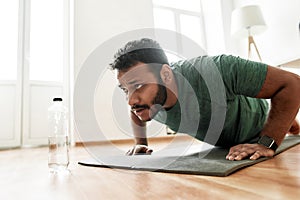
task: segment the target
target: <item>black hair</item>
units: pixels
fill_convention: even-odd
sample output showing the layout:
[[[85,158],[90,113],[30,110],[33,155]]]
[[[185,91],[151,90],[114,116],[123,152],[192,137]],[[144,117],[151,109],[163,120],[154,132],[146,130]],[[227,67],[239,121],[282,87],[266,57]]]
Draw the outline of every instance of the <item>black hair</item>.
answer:
[[[114,56],[114,60],[110,65],[111,69],[115,70],[115,69],[120,71],[125,70],[133,66],[139,62],[141,62],[147,64],[151,63],[160,64],[169,64],[168,61],[167,57],[165,53],[159,44],[159,43],[154,40],[147,38],[143,38],[141,39],[128,42],[123,48],[120,48]]]

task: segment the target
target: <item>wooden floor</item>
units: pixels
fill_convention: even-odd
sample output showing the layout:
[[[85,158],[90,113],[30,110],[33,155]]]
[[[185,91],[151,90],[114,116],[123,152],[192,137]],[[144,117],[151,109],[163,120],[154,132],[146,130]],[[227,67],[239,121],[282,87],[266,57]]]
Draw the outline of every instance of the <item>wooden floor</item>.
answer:
[[[48,150],[46,147],[5,150],[0,151],[0,199],[7,200],[19,200],[23,199],[38,200],[43,200],[47,199],[56,200],[73,200],[126,199],[132,200],[139,199],[212,199],[278,199],[287,200],[300,199],[300,144],[288,150],[272,159],[241,170],[227,177],[215,177],[151,172],[131,171],[116,169],[86,167],[77,164],[77,161],[91,157],[84,147],[72,147],[70,151],[71,162],[69,168],[70,174],[54,175],[48,172],[47,159]],[[152,145],[164,145],[153,141]],[[120,144],[123,148],[128,147],[128,144]]]

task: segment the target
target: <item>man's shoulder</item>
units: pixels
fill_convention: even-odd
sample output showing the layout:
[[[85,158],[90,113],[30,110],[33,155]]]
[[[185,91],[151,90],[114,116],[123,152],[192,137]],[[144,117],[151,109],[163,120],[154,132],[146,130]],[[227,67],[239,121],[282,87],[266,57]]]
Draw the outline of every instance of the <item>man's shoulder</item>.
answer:
[[[172,62],[170,65],[173,70],[178,72],[181,73],[187,72],[188,73],[193,73],[194,70],[198,70],[202,68],[210,68],[210,66],[215,66],[219,67],[224,60],[223,59],[227,60],[229,59],[227,55],[218,55],[212,56],[204,55],[202,56],[195,57],[193,58],[180,60],[175,62]]]
[[[187,59],[183,59],[175,62],[171,62],[170,66],[173,68],[183,68],[193,66],[193,65],[205,62],[205,63],[209,61],[218,62],[222,62],[230,60],[238,59],[240,57],[233,56],[231,55],[222,54],[218,55],[211,56],[207,55],[204,55],[192,58]]]

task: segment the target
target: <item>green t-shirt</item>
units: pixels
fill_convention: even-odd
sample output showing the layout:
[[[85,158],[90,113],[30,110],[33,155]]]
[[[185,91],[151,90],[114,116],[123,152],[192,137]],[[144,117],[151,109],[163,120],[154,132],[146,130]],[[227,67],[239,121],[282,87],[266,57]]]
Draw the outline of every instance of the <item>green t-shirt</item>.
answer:
[[[177,82],[178,90],[178,101],[169,111],[161,111],[153,118],[156,120],[167,125],[173,130],[182,133],[186,133],[198,139],[214,145],[226,147],[241,143],[249,142],[258,136],[266,120],[268,112],[268,105],[266,100],[254,98],[261,89],[266,77],[267,65],[260,63],[242,59],[238,57],[222,55],[213,57],[204,56],[177,62],[171,65]]]

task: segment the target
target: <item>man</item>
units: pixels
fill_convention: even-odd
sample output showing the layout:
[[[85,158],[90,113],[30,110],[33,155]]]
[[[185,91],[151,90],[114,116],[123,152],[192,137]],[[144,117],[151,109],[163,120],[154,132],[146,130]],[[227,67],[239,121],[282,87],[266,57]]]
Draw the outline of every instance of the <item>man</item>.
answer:
[[[217,146],[231,147],[226,159],[230,160],[238,160],[249,158],[254,160],[264,156],[273,156],[276,149],[281,143],[287,133],[299,134],[299,125],[295,120],[300,104],[300,76],[263,64],[242,59],[237,57],[224,55],[212,57],[204,56],[177,62],[170,66],[164,52],[158,43],[151,39],[144,38],[129,42],[115,54],[114,61],[111,65],[112,69],[117,70],[117,77],[120,83],[119,87],[126,93],[128,102],[131,108],[131,119],[136,145],[128,151],[128,155],[139,153],[151,154],[152,150],[148,146],[146,134],[146,122],[154,119],[167,125],[172,129],[179,132],[189,134],[196,138]],[[271,99],[271,107],[269,111],[268,105],[264,99]]]

